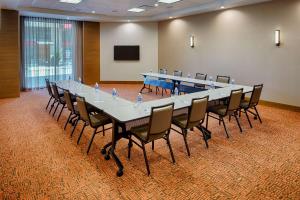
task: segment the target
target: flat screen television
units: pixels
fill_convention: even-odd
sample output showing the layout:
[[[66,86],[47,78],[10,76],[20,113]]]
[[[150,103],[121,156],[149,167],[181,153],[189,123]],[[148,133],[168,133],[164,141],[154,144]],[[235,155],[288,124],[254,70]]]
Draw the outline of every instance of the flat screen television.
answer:
[[[135,45],[136,46],[114,46],[114,60],[129,60],[127,61],[134,60],[139,60],[140,58],[140,50],[139,46]]]

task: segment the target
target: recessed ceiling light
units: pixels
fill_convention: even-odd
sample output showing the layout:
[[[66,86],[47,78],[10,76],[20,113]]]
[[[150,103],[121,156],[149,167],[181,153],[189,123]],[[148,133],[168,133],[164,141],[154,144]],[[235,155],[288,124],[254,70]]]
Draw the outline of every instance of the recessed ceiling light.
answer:
[[[156,7],[158,7],[159,4],[157,3],[153,5]]]
[[[65,3],[77,4],[81,2],[83,0],[59,0],[60,2]]]
[[[226,7],[222,6],[219,8],[223,9]]]
[[[145,11],[145,9],[139,8],[132,8],[127,11],[132,12],[138,12],[136,13],[141,12]]]
[[[165,3],[169,4],[174,3],[181,1],[182,0],[160,0],[157,2],[161,3]]]
[[[93,14],[95,14],[95,11],[92,11]]]

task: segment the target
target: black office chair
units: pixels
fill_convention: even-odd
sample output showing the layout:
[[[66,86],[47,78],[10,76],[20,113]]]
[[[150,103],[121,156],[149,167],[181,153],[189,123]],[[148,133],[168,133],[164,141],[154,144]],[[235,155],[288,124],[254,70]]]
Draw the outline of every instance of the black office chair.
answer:
[[[67,124],[71,122],[72,124],[73,126],[75,122],[74,120],[73,122],[74,119],[79,118],[80,114],[79,116],[79,112],[77,106],[78,105],[74,105],[74,101],[73,100],[72,95],[69,90],[64,90],[64,98],[66,102],[67,107],[70,112],[70,113],[64,127],[64,131],[66,129],[67,125]],[[72,134],[74,131],[75,127],[73,127]]]
[[[138,147],[142,148],[147,169],[147,172],[149,176],[150,174],[150,170],[146,153],[145,144],[152,142],[153,148],[154,146],[154,141],[160,139],[165,139],[169,148],[173,163],[175,163],[175,159],[173,153],[170,142],[169,137],[171,127],[171,123],[173,114],[174,103],[170,103],[172,104],[169,104],[157,107],[153,107],[151,110],[151,114],[149,123],[135,127],[132,127],[128,132],[129,136],[128,153],[128,159],[130,159],[131,152],[131,148],[133,143],[137,145]],[[133,136],[138,140],[139,140],[141,144],[137,143],[136,141],[132,139],[132,135]]]
[[[207,78],[207,74],[197,73],[196,72],[195,79],[202,80],[206,80]],[[202,84],[198,84],[196,83],[195,82],[194,87],[199,88],[200,88],[204,89],[205,87],[206,86]]]
[[[54,117],[55,114],[59,105],[62,105],[61,109],[57,118],[57,122],[58,121],[62,113],[64,108],[67,108],[65,107],[66,103],[66,102],[63,96],[60,96],[57,85],[55,85],[57,84],[53,82],[52,84],[51,82],[54,98],[55,98],[53,106],[56,102],[56,107],[54,111],[52,116]]]
[[[176,76],[182,77],[182,73],[183,75],[182,71],[178,70],[174,70],[173,75]]]
[[[238,125],[240,132],[242,132],[242,130],[238,117],[238,113],[240,109],[241,98],[242,98],[243,93],[243,89],[240,89],[236,90],[232,90],[229,98],[229,102],[227,105],[221,104],[210,106],[208,108],[206,122],[206,128],[208,128],[208,121],[209,117],[219,120],[219,126],[222,121],[224,127],[227,138],[229,138],[229,135],[227,131],[226,125],[224,119],[227,116],[234,116]],[[218,118],[212,115],[209,114],[212,113],[218,116]]]
[[[75,127],[80,119],[82,121],[84,122],[84,125],[81,131],[77,141],[77,144],[79,144],[81,137],[86,126],[91,126],[94,130],[92,137],[90,140],[87,151],[87,155],[89,152],[94,138],[97,133],[103,132],[103,136],[105,131],[111,128],[112,127],[105,129],[104,126],[113,122],[111,120],[107,115],[103,113],[99,113],[92,115],[88,112],[87,105],[84,97],[76,97],[77,105],[79,113],[79,117],[76,121]],[[101,131],[97,131],[99,127],[103,127]]]
[[[216,82],[222,83],[226,83],[229,84],[230,82],[230,76],[225,76],[217,75]]]
[[[51,102],[51,101],[55,99],[51,86],[49,79],[46,78],[45,80],[48,93],[50,97],[48,103],[46,107],[46,111],[47,110]],[[50,114],[54,106],[54,100],[51,105],[51,107],[49,112]],[[59,92],[59,96],[62,97],[63,95],[63,93]]]
[[[262,122],[261,118],[256,107],[258,105],[260,98],[263,87],[263,84],[259,84],[261,85],[254,85],[252,93],[249,101],[245,100],[242,100],[240,106],[241,110],[243,110],[247,118],[249,124],[252,129],[252,125],[248,115],[248,112],[254,115],[256,120],[256,118],[258,118],[261,124]],[[251,109],[252,109],[256,112],[255,113],[250,110]]]
[[[187,136],[188,130],[192,129],[195,127],[201,131],[203,135],[203,138],[205,142],[207,149],[208,147],[208,142],[207,142],[210,137],[210,135],[209,131],[202,126],[202,124],[204,121],[206,113],[208,101],[208,96],[205,97],[192,99],[192,103],[188,110],[188,113],[184,113],[180,115],[173,117],[172,124],[173,124],[181,129],[181,132],[177,130],[172,128],[174,131],[182,135],[184,139],[185,144],[188,156],[190,156],[190,152],[187,141]]]

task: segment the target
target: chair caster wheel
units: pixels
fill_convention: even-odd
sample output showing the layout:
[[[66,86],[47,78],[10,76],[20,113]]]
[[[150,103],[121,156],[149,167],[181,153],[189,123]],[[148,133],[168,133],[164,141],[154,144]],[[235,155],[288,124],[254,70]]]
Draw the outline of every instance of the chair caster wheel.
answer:
[[[105,160],[110,160],[110,156],[107,154],[106,156],[105,154],[105,158],[104,156]]]
[[[120,177],[123,175],[123,170],[118,170],[117,172],[117,176]]]
[[[106,153],[106,149],[102,149],[101,152],[102,155],[105,155]]]

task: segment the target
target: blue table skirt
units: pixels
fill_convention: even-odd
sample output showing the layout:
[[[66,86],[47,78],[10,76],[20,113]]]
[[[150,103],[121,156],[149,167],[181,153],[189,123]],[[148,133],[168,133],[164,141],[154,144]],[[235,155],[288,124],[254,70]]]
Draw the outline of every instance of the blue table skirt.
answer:
[[[145,79],[144,82],[145,85],[149,85],[157,87],[160,87],[164,89],[168,89],[173,90],[174,86],[174,84],[175,83],[164,80],[152,79]],[[178,88],[179,92],[190,93],[192,93],[206,90],[207,89],[200,88],[196,88],[192,86],[184,85],[178,85]]]

